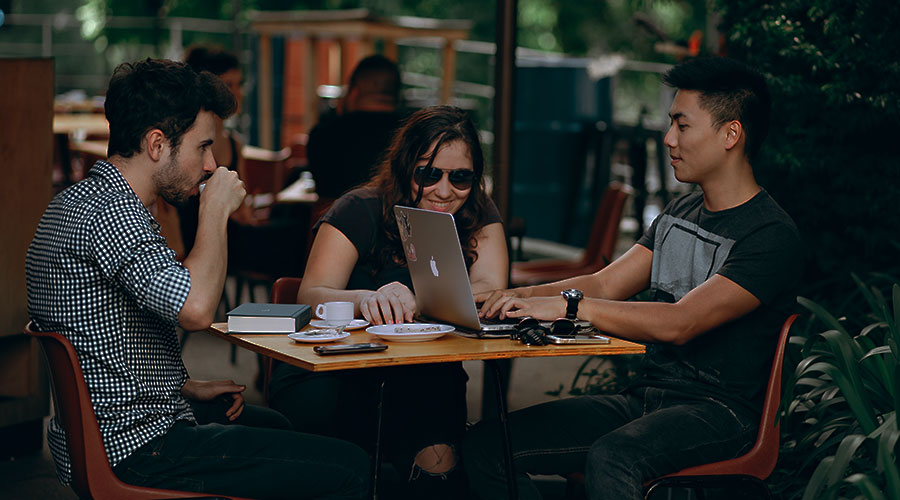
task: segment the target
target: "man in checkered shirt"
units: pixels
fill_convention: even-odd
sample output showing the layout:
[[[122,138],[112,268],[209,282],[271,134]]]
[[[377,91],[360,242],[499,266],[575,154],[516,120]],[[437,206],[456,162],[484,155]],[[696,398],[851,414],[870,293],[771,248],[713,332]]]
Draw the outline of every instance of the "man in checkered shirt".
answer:
[[[272,410],[243,406],[242,387],[231,381],[199,381],[190,378],[183,364],[175,329],[178,323],[186,330],[203,330],[211,324],[224,284],[226,269],[226,222],[242,202],[246,192],[236,173],[215,165],[211,147],[215,138],[215,121],[234,112],[235,99],[219,78],[172,61],[150,59],[117,67],[110,81],[105,107],[110,129],[108,160],[95,163],[87,178],[56,196],[45,212],[27,254],[26,263],[29,314],[37,330],[59,332],[73,343],[83,371],[111,466],[122,481],[143,486],[259,498],[362,498],[368,490],[369,457],[359,448],[344,441],[285,430],[284,418]],[[149,209],[158,197],[177,205],[196,193],[204,182],[196,243],[182,264],[176,260]],[[64,431],[52,418],[47,436],[61,482],[71,482],[71,465]]]

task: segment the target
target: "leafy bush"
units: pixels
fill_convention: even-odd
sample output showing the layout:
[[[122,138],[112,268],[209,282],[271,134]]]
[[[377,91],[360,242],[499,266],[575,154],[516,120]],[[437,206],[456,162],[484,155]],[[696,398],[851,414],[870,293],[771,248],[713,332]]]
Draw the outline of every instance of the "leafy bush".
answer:
[[[900,197],[900,165],[894,141],[900,118],[900,32],[889,20],[900,19],[900,3],[895,0],[870,0],[862,3],[839,0],[718,0],[717,5],[729,55],[760,68],[767,75],[773,95],[772,127],[761,158],[753,164],[759,180],[795,219],[809,250],[807,283],[824,295],[844,289],[849,272],[884,271],[897,268],[896,247],[900,226],[896,202]]]
[[[900,436],[897,421],[897,410],[900,406],[900,352],[898,348],[900,317],[900,285],[893,284],[891,300],[886,299],[877,286],[866,285],[854,276],[861,294],[870,310],[858,334],[851,334],[847,326],[852,321],[837,318],[815,302],[801,297],[797,300],[827,329],[822,332],[790,337],[791,346],[800,346],[800,358],[793,375],[788,378],[782,404],[785,410],[782,432],[784,436],[781,469],[781,486],[784,498],[796,498],[803,489],[802,500],[847,498],[900,499],[900,470],[897,463],[897,443]]]

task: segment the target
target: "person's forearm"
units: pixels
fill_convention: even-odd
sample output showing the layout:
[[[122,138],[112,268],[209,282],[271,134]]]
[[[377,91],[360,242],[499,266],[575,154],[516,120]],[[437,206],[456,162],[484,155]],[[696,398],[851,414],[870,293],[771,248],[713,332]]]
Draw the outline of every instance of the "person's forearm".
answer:
[[[476,294],[506,288],[506,281],[505,277],[492,277],[490,278],[484,278],[471,281],[471,287],[473,294]]]
[[[605,298],[602,288],[594,275],[583,275],[555,282],[516,289],[522,291],[525,297],[550,296],[558,295],[564,290],[572,288],[582,290],[586,296]]]
[[[194,246],[183,262],[191,274],[191,289],[179,316],[179,320],[184,329],[202,329],[207,327],[212,320],[220,300],[227,269],[227,237],[226,233],[227,217],[223,215],[217,217],[200,218]]]
[[[598,329],[619,337],[640,342],[659,342],[681,344],[701,333],[697,328],[697,324],[690,316],[680,311],[677,304],[654,302],[633,302],[586,298],[579,304],[578,317],[591,322]]]

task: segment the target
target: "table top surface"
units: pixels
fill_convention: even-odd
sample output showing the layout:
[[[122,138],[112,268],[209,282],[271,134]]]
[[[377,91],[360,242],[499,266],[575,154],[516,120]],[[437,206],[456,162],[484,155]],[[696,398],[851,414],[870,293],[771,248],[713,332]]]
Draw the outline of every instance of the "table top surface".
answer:
[[[108,124],[104,115],[97,113],[54,113],[53,127],[54,133],[60,134],[67,133],[71,134],[77,131],[82,131],[86,134],[108,134]]]
[[[554,356],[642,354],[646,351],[643,345],[615,338],[608,344],[529,346],[507,339],[477,339],[464,337],[451,333],[435,340],[423,342],[390,342],[368,333],[364,329],[352,331],[349,337],[335,342],[315,344],[294,342],[284,334],[263,334],[227,333],[227,323],[213,323],[207,332],[250,350],[311,371],[323,371],[414,364],[527,357],[550,357]],[[362,342],[381,342],[389,346],[387,351],[321,356],[313,353],[313,345],[351,344]]]
[[[107,152],[108,142],[99,140],[87,140],[83,141],[72,141],[69,146],[70,150],[86,153],[104,159],[107,157]]]

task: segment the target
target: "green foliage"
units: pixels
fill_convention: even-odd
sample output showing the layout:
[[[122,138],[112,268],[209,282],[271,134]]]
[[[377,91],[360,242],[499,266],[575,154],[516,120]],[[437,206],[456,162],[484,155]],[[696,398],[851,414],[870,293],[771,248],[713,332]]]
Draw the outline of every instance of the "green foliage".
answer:
[[[896,458],[897,442],[900,437],[897,421],[897,411],[900,406],[900,329],[900,285],[893,284],[889,300],[877,286],[869,286],[854,276],[862,300],[870,310],[857,322],[864,325],[853,335],[847,318],[839,319],[815,302],[801,297],[799,301],[826,330],[818,333],[811,332],[791,337],[790,343],[800,358],[793,373],[788,376],[782,404],[785,411],[782,427],[783,441],[781,485],[785,498],[797,498],[802,488],[802,500],[847,498],[892,499],[900,498],[900,471]]]
[[[575,396],[589,394],[614,394],[623,390],[634,375],[641,361],[641,356],[588,356],[576,372],[569,387],[565,389],[567,394]],[[548,391],[548,395],[559,396],[565,388],[561,385],[557,391]]]
[[[723,32],[727,35],[729,55],[755,65],[767,74],[773,94],[773,124],[762,156],[754,165],[759,180],[795,219],[808,247],[808,282],[820,292],[842,288],[820,285],[855,272],[896,269],[896,245],[900,228],[895,201],[900,197],[900,167],[893,140],[900,120],[900,88],[896,83],[900,77],[900,34],[888,20],[900,19],[900,3],[895,0],[846,1],[842,0],[749,0],[738,2],[718,0]],[[837,297],[821,297],[828,302]]]

